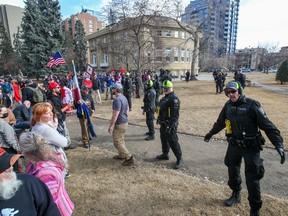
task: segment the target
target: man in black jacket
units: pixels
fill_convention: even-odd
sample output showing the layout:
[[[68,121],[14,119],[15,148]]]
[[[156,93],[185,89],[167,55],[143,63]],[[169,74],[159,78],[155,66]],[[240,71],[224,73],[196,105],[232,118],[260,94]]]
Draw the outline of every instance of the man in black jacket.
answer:
[[[101,104],[101,97],[100,93],[101,83],[100,79],[98,78],[96,74],[93,76],[92,83],[92,88],[94,92],[93,92],[95,96],[95,102]]]
[[[205,135],[204,141],[208,142],[214,134],[216,134],[226,127],[226,135],[228,143],[228,147],[225,158],[225,164],[228,168],[228,173],[229,177],[228,184],[232,191],[232,196],[225,201],[225,206],[231,206],[241,201],[241,178],[240,173],[242,158],[244,158],[246,183],[248,191],[248,198],[250,206],[250,216],[258,216],[262,204],[260,186],[260,179],[262,179],[264,175],[263,159],[259,156],[265,141],[261,134],[260,129],[264,131],[271,142],[275,147],[281,158],[281,164],[285,163],[285,153],[283,149],[283,139],[275,125],[269,120],[260,103],[243,95],[243,90],[240,83],[231,80],[226,86],[224,90],[226,95],[229,99],[224,106],[210,132]]]
[[[30,119],[28,109],[30,108],[31,104],[31,102],[27,100],[26,100],[22,103],[24,104],[19,104],[13,109],[13,113],[16,119],[16,124],[14,126],[15,128],[28,129],[31,127],[30,123]]]
[[[71,143],[71,141],[68,128],[67,128],[65,120],[66,120],[66,115],[65,111],[74,105],[70,104],[66,105],[68,106],[63,107],[63,103],[61,98],[60,95],[60,88],[59,84],[53,81],[49,83],[48,87],[51,93],[47,98],[50,101],[57,113],[58,122],[57,131],[61,134],[67,138],[67,142],[68,144],[67,148],[69,149],[73,149],[77,147],[76,145]]]
[[[18,160],[21,155],[19,154],[9,154],[2,148],[0,148],[0,215],[38,216],[60,216],[60,213],[57,207],[47,186],[39,179],[33,176],[26,174],[15,173],[12,169],[12,165]]]
[[[132,93],[132,82],[130,76],[129,78],[130,74],[129,72],[126,72],[125,77],[125,79],[123,87],[123,94],[126,98],[128,102],[129,107],[129,111],[133,110],[132,109],[132,99],[131,101]]]
[[[149,135],[144,139],[147,140],[154,140],[155,138],[154,133],[155,135],[154,124],[154,115],[156,106],[155,105],[155,101],[156,93],[153,87],[153,81],[151,80],[144,82],[145,93],[143,101],[144,103],[143,110],[142,114],[145,115],[146,113],[146,123],[149,130],[146,134],[147,135]]]

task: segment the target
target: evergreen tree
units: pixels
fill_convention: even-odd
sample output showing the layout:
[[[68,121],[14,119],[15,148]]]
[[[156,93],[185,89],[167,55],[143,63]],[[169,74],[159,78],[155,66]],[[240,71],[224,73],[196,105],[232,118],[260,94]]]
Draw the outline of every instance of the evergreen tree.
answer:
[[[82,21],[77,20],[75,26],[75,32],[74,41],[75,51],[76,55],[75,64],[77,71],[84,71],[86,66],[87,59],[86,54],[87,50],[87,46],[84,28],[81,22]]]
[[[24,58],[26,66],[25,70],[30,73],[29,75],[35,76],[39,77],[40,73],[44,71],[44,67],[48,62],[51,56],[52,56],[58,51],[62,52],[62,47],[63,35],[61,25],[61,17],[59,1],[57,0],[26,0],[25,2],[24,15],[22,19],[22,25],[21,25],[23,33],[22,36],[23,41],[22,54]],[[52,69],[58,71],[62,67],[54,69]]]
[[[0,71],[2,74],[5,73],[10,73],[11,71],[10,65],[11,59],[13,56],[14,55],[13,50],[11,43],[11,41],[9,37],[3,24],[0,21],[0,66]]]
[[[280,81],[281,83],[282,84],[283,84],[288,81],[288,59],[284,61],[279,68],[276,75],[276,81]]]
[[[66,59],[65,57],[66,62],[70,69],[71,68],[72,70],[72,60],[76,59],[76,55],[74,50],[75,50],[74,44],[71,31],[65,32],[64,30],[64,41],[63,46],[65,50],[66,54]]]

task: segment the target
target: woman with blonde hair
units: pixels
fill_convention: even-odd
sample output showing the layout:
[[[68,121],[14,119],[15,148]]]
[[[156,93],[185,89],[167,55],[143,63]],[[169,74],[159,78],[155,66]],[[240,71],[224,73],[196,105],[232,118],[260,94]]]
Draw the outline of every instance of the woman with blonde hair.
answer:
[[[20,149],[25,158],[29,161],[26,169],[26,173],[34,176],[38,178],[44,182],[48,187],[57,206],[62,216],[71,216],[74,209],[74,205],[71,200],[65,188],[64,180],[62,174],[65,168],[65,164],[62,160],[57,157],[57,153],[53,150],[52,146],[48,144],[47,140],[42,136],[34,132],[27,132],[20,135],[19,143]]]
[[[62,136],[55,128],[56,127],[51,126],[51,122],[53,121],[53,107],[50,103],[46,102],[41,102],[43,103],[38,103],[33,106],[32,113],[32,118],[30,122],[32,129],[31,131],[39,134],[43,136],[48,142],[48,144],[52,146],[54,151],[58,153],[61,153],[61,158],[67,167],[67,158],[63,148],[67,146],[67,141],[66,137]]]

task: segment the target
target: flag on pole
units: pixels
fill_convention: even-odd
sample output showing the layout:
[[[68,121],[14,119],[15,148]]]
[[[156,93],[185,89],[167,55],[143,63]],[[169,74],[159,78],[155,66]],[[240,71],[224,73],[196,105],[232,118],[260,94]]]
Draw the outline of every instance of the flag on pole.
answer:
[[[74,68],[74,73],[72,85],[72,90],[74,98],[74,102],[75,100],[76,102],[80,100],[81,99],[81,95],[78,81],[77,74],[75,68],[74,62],[72,59],[73,70]]]
[[[59,51],[57,51],[54,56],[50,58],[49,62],[44,66],[46,66],[50,68],[54,67],[52,66],[57,66],[61,64],[66,64],[66,63],[63,57],[62,56]]]
[[[91,65],[87,64],[86,68],[86,72],[91,76],[95,71],[95,70]]]

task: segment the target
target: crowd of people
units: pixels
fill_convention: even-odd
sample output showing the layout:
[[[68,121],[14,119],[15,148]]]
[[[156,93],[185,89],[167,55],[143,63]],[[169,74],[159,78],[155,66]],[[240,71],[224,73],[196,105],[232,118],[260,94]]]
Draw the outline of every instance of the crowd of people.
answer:
[[[132,109],[132,97],[138,99],[143,96],[142,114],[146,116],[147,131],[145,141],[155,140],[154,119],[160,126],[160,137],[162,149],[162,153],[156,156],[156,160],[169,160],[170,148],[176,157],[175,169],[181,168],[183,164],[182,150],[178,140],[177,130],[179,122],[180,101],[173,89],[172,76],[169,71],[161,69],[159,75],[146,70],[142,75],[110,71],[106,73],[90,74],[84,73],[78,77],[78,81],[76,86],[72,75],[58,76],[53,74],[44,77],[42,86],[30,79],[18,80],[10,76],[5,77],[0,83],[1,96],[0,115],[0,208],[2,215],[15,214],[19,212],[23,215],[72,215],[74,205],[65,188],[65,179],[70,176],[69,165],[65,150],[77,148],[76,144],[71,142],[69,133],[66,123],[66,117],[72,113],[76,113],[81,129],[82,144],[84,148],[90,148],[90,140],[97,136],[90,118],[95,110],[95,105],[102,103],[101,94],[105,93],[104,100],[113,99],[112,114],[108,130],[112,135],[114,146],[118,152],[113,159],[122,161],[122,166],[130,166],[134,164],[134,158],[125,145],[125,134],[127,130],[129,113]],[[245,77],[240,70],[235,74],[234,80],[225,84],[225,74],[221,73],[213,74],[216,85],[216,93],[224,92],[228,99],[212,129],[205,135],[204,139],[207,143],[212,136],[225,128],[228,144],[228,148],[225,159],[225,164],[228,168],[229,179],[228,184],[232,190],[232,195],[225,201],[225,205],[231,206],[241,201],[241,181],[240,170],[242,157],[244,157],[246,182],[249,194],[248,198],[251,209],[250,216],[257,216],[262,205],[260,189],[260,180],[264,174],[263,160],[260,156],[260,152],[265,141],[259,130],[264,131],[281,157],[281,163],[285,162],[285,155],[282,138],[278,129],[267,117],[259,102],[244,96]],[[27,162],[25,169],[16,161],[21,157],[20,152]],[[24,208],[18,201],[24,197],[28,209]],[[79,93],[74,90],[79,88]],[[162,99],[158,98],[163,94]]]

